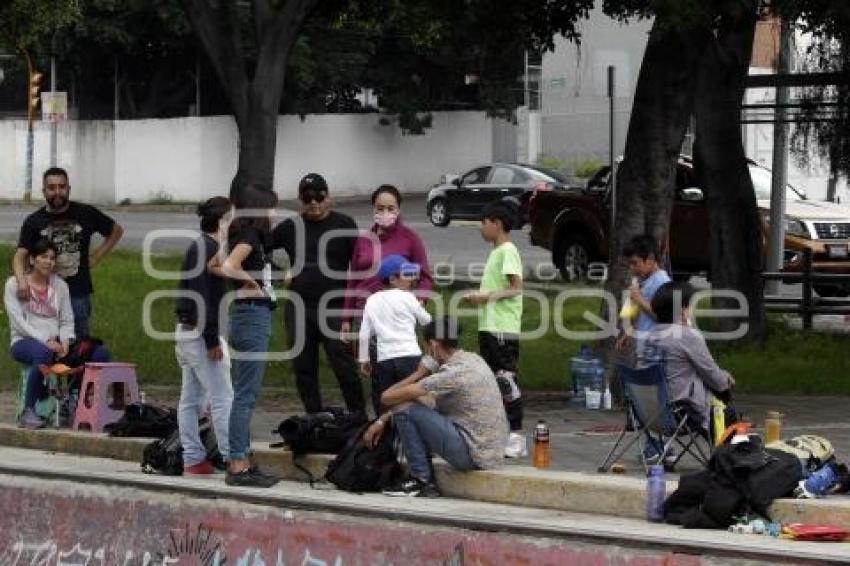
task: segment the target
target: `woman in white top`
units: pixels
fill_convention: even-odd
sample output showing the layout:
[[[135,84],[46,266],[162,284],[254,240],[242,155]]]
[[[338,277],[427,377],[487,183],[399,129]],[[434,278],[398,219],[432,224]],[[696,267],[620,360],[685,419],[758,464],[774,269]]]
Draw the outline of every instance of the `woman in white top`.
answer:
[[[39,365],[52,363],[54,359],[66,356],[74,336],[74,318],[67,284],[54,273],[56,258],[56,249],[45,237],[38,240],[29,252],[30,271],[25,275],[31,291],[29,300],[20,301],[16,295],[17,285],[14,276],[8,279],[5,286],[4,301],[9,320],[11,339],[11,355],[16,361],[31,366],[26,389],[24,411],[20,424],[28,428],[39,428],[45,424],[36,414],[34,408],[37,400],[46,394]]]

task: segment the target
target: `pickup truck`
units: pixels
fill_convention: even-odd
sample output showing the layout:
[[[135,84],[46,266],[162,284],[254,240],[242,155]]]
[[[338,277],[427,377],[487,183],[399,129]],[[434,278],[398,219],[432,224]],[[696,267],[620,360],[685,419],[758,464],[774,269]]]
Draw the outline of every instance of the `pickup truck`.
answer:
[[[602,167],[583,188],[535,193],[529,200],[530,239],[532,244],[551,250],[553,264],[559,269],[565,280],[581,279],[586,273],[590,263],[608,261],[610,210],[610,167]],[[784,271],[799,271],[803,270],[803,250],[807,248],[813,251],[813,270],[826,273],[850,273],[850,208],[832,203],[809,200],[804,193],[788,185],[786,199]],[[697,185],[691,160],[682,156],[677,165],[676,191],[670,226],[670,253],[674,279],[684,280],[696,274],[709,276],[709,221],[702,190]],[[771,172],[751,161],[749,167],[766,238],[770,204]],[[847,296],[850,292],[850,284],[829,284],[815,285],[815,290],[822,296]]]

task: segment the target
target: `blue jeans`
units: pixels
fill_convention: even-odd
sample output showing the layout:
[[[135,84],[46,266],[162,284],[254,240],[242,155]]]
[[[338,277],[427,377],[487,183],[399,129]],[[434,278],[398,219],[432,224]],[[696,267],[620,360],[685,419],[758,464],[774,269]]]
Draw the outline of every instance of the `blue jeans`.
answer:
[[[271,309],[264,305],[236,302],[230,312],[230,344],[234,357],[232,366],[233,398],[230,415],[228,437],[230,448],[230,460],[242,460],[247,458],[250,450],[250,424],[258,393],[261,387],[266,363],[271,330]],[[248,354],[259,359],[238,359],[239,354]]]
[[[91,296],[87,294],[76,297],[71,297],[72,310],[74,315],[74,321],[75,337],[78,339],[90,336],[89,320],[91,315]]]
[[[42,342],[33,338],[22,338],[11,345],[11,356],[18,362],[31,367],[28,376],[24,405],[25,408],[34,408],[37,400],[46,397],[48,392],[44,382],[44,378],[38,366],[42,364],[53,364],[56,355]],[[110,355],[104,346],[97,346],[91,353],[90,358],[91,362],[104,362],[109,361]]]
[[[391,386],[412,374],[418,367],[422,356],[406,356],[404,357],[392,358],[377,363],[373,373],[372,386],[372,399],[374,409],[377,415],[381,415],[380,404],[380,398],[382,393]]]
[[[207,454],[199,434],[198,423],[207,398],[210,404],[212,425],[220,453],[226,458],[229,456],[228,430],[233,393],[230,377],[230,360],[226,353],[222,360],[216,361],[209,359],[203,336],[193,336],[197,331],[186,331],[179,323],[176,332],[175,354],[182,371],[182,381],[181,394],[178,406],[178,421],[184,465],[190,466],[203,462]]]
[[[418,402],[411,402],[408,406],[394,413],[392,419],[407,459],[411,475],[425,482],[433,481],[433,472],[429,455],[434,454],[444,459],[453,467],[462,471],[478,469],[471,457],[466,440],[458,428],[449,418]]]

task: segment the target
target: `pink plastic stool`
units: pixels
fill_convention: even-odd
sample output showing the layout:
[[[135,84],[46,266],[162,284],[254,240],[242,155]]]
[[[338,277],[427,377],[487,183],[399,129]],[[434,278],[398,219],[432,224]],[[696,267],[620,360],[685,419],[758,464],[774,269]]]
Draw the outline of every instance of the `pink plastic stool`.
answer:
[[[89,430],[93,432],[102,432],[105,425],[116,422],[123,416],[125,407],[129,404],[139,402],[139,394],[135,371],[135,364],[123,363],[87,363],[80,389],[79,401],[75,414],[73,425],[73,430]]]

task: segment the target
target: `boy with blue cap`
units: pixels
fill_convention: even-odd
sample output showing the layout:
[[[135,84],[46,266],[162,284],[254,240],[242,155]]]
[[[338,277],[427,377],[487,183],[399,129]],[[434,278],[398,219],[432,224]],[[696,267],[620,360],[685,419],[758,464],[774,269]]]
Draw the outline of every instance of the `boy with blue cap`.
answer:
[[[371,336],[375,335],[377,343],[377,361],[372,384],[372,397],[376,414],[380,415],[380,395],[388,387],[410,375],[418,368],[421,357],[421,353],[416,334],[416,326],[431,323],[431,316],[411,291],[419,277],[420,266],[399,255],[390,255],[382,260],[378,274],[384,285],[384,290],[372,294],[366,302],[359,332],[359,359],[363,376],[372,374],[369,358],[369,343]]]

